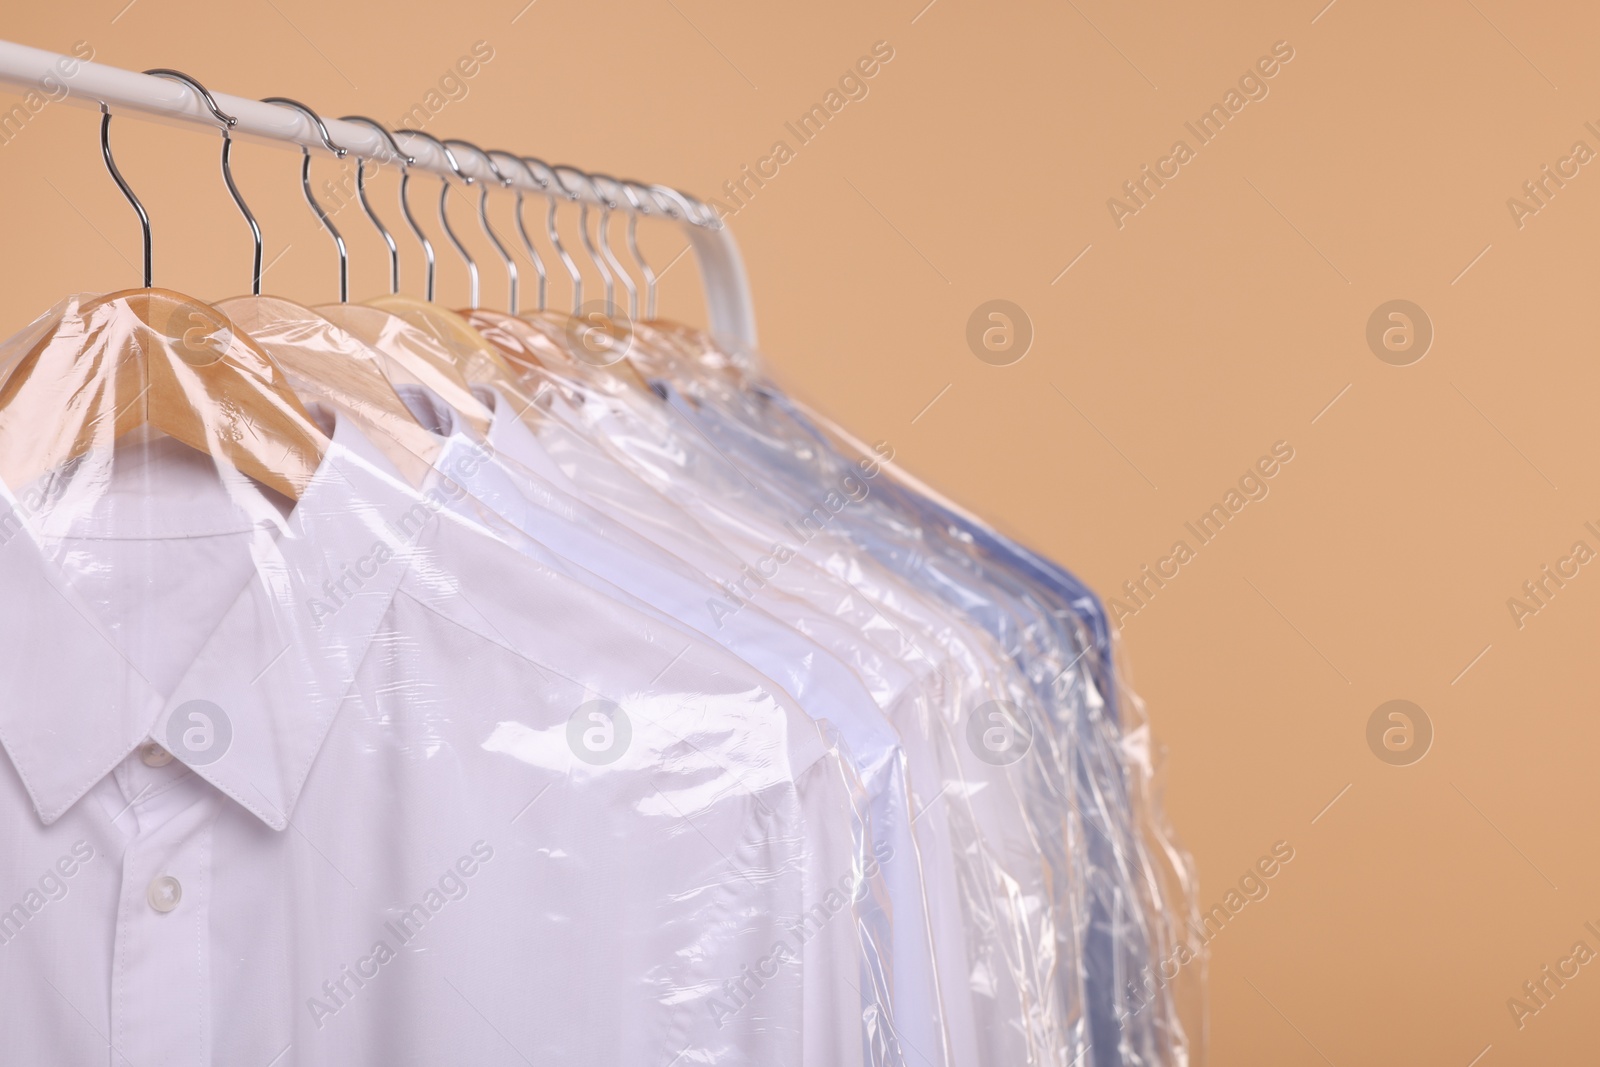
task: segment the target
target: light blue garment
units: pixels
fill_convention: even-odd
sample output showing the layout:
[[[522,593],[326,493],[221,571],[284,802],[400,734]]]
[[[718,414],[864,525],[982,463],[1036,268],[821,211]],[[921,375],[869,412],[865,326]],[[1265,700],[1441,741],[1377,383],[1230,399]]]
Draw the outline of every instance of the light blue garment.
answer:
[[[871,498],[841,512],[841,520],[862,550],[963,613],[1002,644],[1038,693],[1051,721],[1036,743],[1051,744],[1051,762],[1065,763],[1057,801],[1071,804],[1085,828],[1080,844],[1063,843],[1055,862],[1076,860],[1087,895],[1079,961],[1095,1064],[1133,1067],[1166,1062],[1175,1024],[1169,1001],[1154,1009],[1129,995],[1126,985],[1154,968],[1154,938],[1146,920],[1148,874],[1121,756],[1109,628],[1099,600],[1069,572],[993,531],[887,478],[872,485]],[[796,500],[814,499],[819,489],[838,484],[854,463],[774,388],[745,397],[701,389],[690,399],[668,383],[657,383],[664,397],[732,462],[749,464],[770,488],[780,484]]]
[[[1087,1063],[1087,1027],[1083,1007],[1080,933],[1087,908],[1072,896],[1084,887],[1073,873],[1087,870],[1087,862],[1062,858],[1084,831],[1072,828],[1070,765],[1053,732],[1034,731],[1040,741],[1005,765],[981,755],[961,715],[1001,700],[1032,709],[1037,701],[1015,666],[988,635],[847,541],[832,543],[824,531],[846,498],[834,492],[793,495],[777,472],[741,469],[707,437],[673,410],[599,383],[582,383],[561,413],[587,441],[604,442],[656,491],[689,511],[744,556],[744,571],[758,570],[780,588],[806,596],[817,594],[859,620],[864,632],[890,630],[905,644],[902,654],[931,667],[948,699],[932,705],[944,780],[938,794],[922,797],[930,807],[945,797],[963,824],[956,862],[964,867],[962,904],[971,935],[963,974],[982,1058],[957,1060],[1006,1067],[1013,1063]],[[800,591],[795,568],[812,570],[836,591]],[[797,558],[774,570],[772,558]],[[1028,710],[1029,721],[1038,721],[1043,712]]]

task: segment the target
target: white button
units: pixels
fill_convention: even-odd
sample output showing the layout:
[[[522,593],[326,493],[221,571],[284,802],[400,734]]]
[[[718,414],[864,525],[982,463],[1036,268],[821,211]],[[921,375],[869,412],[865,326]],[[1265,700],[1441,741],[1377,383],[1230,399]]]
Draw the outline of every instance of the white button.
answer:
[[[154,742],[148,742],[140,748],[140,758],[145,765],[154,768],[158,768],[169,764],[173,759],[172,754],[162,747]]]
[[[151,907],[158,912],[165,913],[170,912],[177,907],[182,895],[181,883],[175,878],[163,875],[153,879],[147,890],[147,898]]]

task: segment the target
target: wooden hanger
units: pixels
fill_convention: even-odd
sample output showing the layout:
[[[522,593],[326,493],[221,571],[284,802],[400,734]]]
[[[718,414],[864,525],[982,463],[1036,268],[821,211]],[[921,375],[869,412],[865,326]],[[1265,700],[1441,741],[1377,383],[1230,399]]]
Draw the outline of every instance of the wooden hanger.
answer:
[[[428,473],[439,450],[438,442],[418,422],[383,373],[382,357],[359,339],[306,306],[286,299],[260,295],[262,246],[260,228],[234,182],[225,147],[222,170],[229,192],[256,239],[252,294],[224,301],[216,306],[247,332],[282,368],[290,385],[304,397],[315,399],[356,420],[371,441],[416,485]],[[339,258],[339,287],[342,300],[348,293],[348,252],[341,234],[312,191],[310,181],[310,148],[302,145],[301,186],[306,203],[333,241]],[[333,142],[321,117],[308,106],[289,98],[273,97],[265,101],[295,109],[312,120],[325,147],[342,158],[348,150]],[[179,71],[164,72],[194,89],[222,126],[225,146],[234,120],[222,111],[201,84]]]
[[[146,424],[298,501],[331,443],[306,412],[271,358],[223,314],[211,306],[171,290],[147,288],[117,292],[68,307],[56,325],[30,348],[0,390],[0,467],[8,484],[17,487],[96,449],[111,449],[118,437]]]
[[[556,354],[555,360],[533,357],[544,369],[563,369],[618,379],[656,399],[648,383],[625,356],[631,335],[626,317],[609,318],[590,311],[581,319],[540,309],[524,317],[548,337],[559,342],[545,351]],[[457,313],[474,326],[500,327],[501,350],[520,358],[530,348],[503,319],[497,319],[494,312],[476,306]],[[506,265],[511,315],[517,314],[517,270],[503,240],[492,229],[486,207],[487,185],[480,192],[479,220],[486,236]],[[454,165],[453,148],[464,148],[478,155],[503,186],[510,184],[495,159],[500,159],[535,177],[527,161],[506,152],[485,152],[468,141],[454,140],[439,143]],[[555,221],[556,200],[551,200],[546,227],[553,245],[573,279],[575,312],[583,310],[581,274],[563,245]],[[601,261],[603,255],[621,269],[603,242],[598,251],[587,228],[588,204],[583,202],[580,230],[587,255],[607,280],[608,312],[612,271]],[[441,199],[440,222],[469,269],[474,305],[478,294],[476,267],[463,245],[450,228]],[[561,173],[570,173],[593,188],[592,180],[573,168],[558,168],[549,171],[568,199],[575,197]],[[537,263],[537,255],[523,225],[520,193],[516,216],[519,235]],[[609,206],[602,215],[602,238]],[[544,290],[541,270],[540,301],[542,306]]]
[[[369,305],[389,311],[425,331],[452,352],[457,361],[457,369],[468,382],[494,387],[518,408],[518,416],[531,423],[537,418],[538,407],[533,397],[527,394],[519,383],[519,369],[513,365],[499,347],[492,343],[463,316],[435,304],[402,295],[390,295],[369,301]]]
[[[751,378],[745,366],[719,346],[711,336],[703,330],[667,320],[656,319],[635,324],[630,357],[654,376],[671,380],[709,379],[740,392],[749,390]]]
[[[310,483],[330,443],[290,389],[280,368],[223,314],[207,304],[171,290],[152,288],[152,244],[149,216],[116,165],[109,141],[110,110],[101,102],[100,147],[107,170],[140,219],[143,239],[143,288],[68,304],[56,322],[36,339],[0,388],[0,471],[13,487],[23,484],[95,449],[112,450],[118,437],[146,424],[297,501]],[[223,171],[230,185],[228,119],[200,89],[224,128]]]
[[[523,314],[519,317],[547,340],[549,348],[540,348],[559,354],[559,361],[545,360],[551,366],[558,366],[590,378],[601,377],[621,382],[654,400],[659,399],[644,376],[626,354],[612,362],[601,362],[597,360],[589,339],[597,329],[611,336],[611,343],[632,348],[632,325],[612,319],[583,321],[570,314],[546,309]]]
[[[503,358],[520,373],[542,372],[552,360],[566,361],[567,357],[542,333],[520,318],[501,312],[479,308],[461,312],[462,318],[499,351]]]
[[[319,305],[315,310],[369,345],[386,359],[384,371],[393,384],[415,383],[431,389],[480,434],[487,431],[493,414],[472,393],[470,380],[462,367],[470,367],[477,361],[474,353],[461,350],[432,331],[388,310],[363,304]]]
[[[440,305],[401,294],[392,294],[367,301],[367,305],[388,311],[426,331],[449,350],[457,362],[457,367],[469,381],[486,372],[511,373],[511,368],[497,349],[491,344],[459,314]]]
[[[413,484],[419,484],[434,464],[440,444],[419,422],[395,390],[384,370],[386,358],[365,342],[312,309],[286,299],[268,296],[241,296],[214,305],[247,333],[284,372],[287,382],[302,398],[317,400],[356,420],[368,437]]]

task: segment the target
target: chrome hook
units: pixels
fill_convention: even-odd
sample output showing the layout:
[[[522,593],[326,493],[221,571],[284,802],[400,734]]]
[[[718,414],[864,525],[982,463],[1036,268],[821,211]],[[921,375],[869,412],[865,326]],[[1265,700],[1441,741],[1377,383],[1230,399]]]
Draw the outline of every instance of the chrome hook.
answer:
[[[263,258],[263,246],[262,233],[257,220],[242,197],[231,172],[231,130],[237,123],[237,118],[222,111],[209,91],[194,78],[181,71],[167,68],[157,68],[144,71],[146,75],[177,81],[195,91],[214,118],[220,122],[223,141],[221,164],[224,181],[232,199],[251,229],[253,241],[252,295],[260,295]]]
[[[148,214],[121,173],[114,160],[109,141],[109,128],[111,117],[108,106],[102,101],[100,107],[102,114],[100,137],[103,159],[110,174],[139,217],[143,240],[143,288],[149,289],[152,284],[152,243],[151,228]]]
[[[358,198],[364,211],[379,232],[389,249],[391,293],[399,293],[400,260],[396,241],[370,205],[365,186],[364,158],[357,155],[357,184]],[[403,153],[392,135],[385,127],[368,117],[357,115],[343,116],[341,121],[368,126],[379,134],[387,144],[393,157],[402,169],[402,203],[406,171],[413,158]],[[431,245],[427,249],[431,261]],[[422,237],[423,243],[427,245],[426,237]]]
[[[546,308],[547,286],[547,272],[541,256],[528,234],[523,217],[523,190],[517,186],[515,216],[517,229],[525,249],[533,264],[537,275],[537,309],[542,311]],[[530,179],[543,188],[548,188],[548,180],[540,177],[521,159],[513,154],[502,150],[491,150],[487,153],[491,158],[498,156],[511,161],[525,173]]]
[[[624,178],[620,183],[633,208],[629,213],[626,237],[630,253],[640,269],[646,284],[646,320],[654,320],[656,316],[658,277],[643,256],[637,241],[638,218],[651,213],[646,200],[639,194],[649,192],[641,183]]]
[[[339,303],[348,303],[349,272],[348,254],[345,242],[330,217],[313,195],[310,182],[311,158],[309,146],[302,145],[303,157],[301,172],[303,192],[310,207],[333,239],[339,256]],[[317,113],[302,103],[287,97],[264,98],[262,102],[292,107],[312,120],[325,147],[334,153],[337,158],[342,159],[348,154],[348,150],[332,141],[325,124]]]
[[[699,214],[686,196],[677,190],[665,185],[652,184],[646,187],[668,218],[686,221],[698,227],[702,225],[702,220]]]
[[[602,253],[627,291],[630,320],[638,320],[638,290],[631,275],[612,249],[608,232],[611,213],[621,205],[614,195],[608,194],[604,197],[598,230],[599,244]],[[590,176],[591,185],[599,192],[601,182],[608,183],[611,188],[622,188],[622,183],[609,175],[595,173]],[[608,297],[608,315],[610,310]]]
[[[471,306],[477,307],[479,298],[479,272],[475,262],[450,225],[447,212],[447,204],[450,187],[448,177],[442,176],[439,203],[439,218],[445,233],[465,263],[469,275]],[[431,142],[441,150],[452,170],[463,183],[470,186],[474,180],[462,171],[455,155],[447,145],[436,137],[423,131],[410,128],[402,128],[395,132],[421,137]],[[434,288],[433,271],[431,262],[427,289],[429,302],[433,300]]]
[[[404,218],[421,246],[425,259],[425,294],[429,301],[433,300],[436,262],[434,246],[417,222],[409,206],[408,190],[410,174],[409,167],[416,162],[415,157],[402,151],[392,133],[380,124],[363,116],[347,116],[342,120],[367,125],[381,134],[389,144],[401,168],[398,199]],[[383,232],[391,251],[391,284],[393,292],[398,293],[398,253],[394,243],[369,205],[361,187],[360,172],[358,168],[358,188],[363,206],[374,223]]]
[[[698,228],[716,231],[722,228],[722,223],[710,207],[697,199],[669,186],[653,184],[646,187],[669,217],[683,219]]]
[[[557,226],[557,214],[558,200],[551,194],[546,220],[547,234],[570,277],[573,288],[573,308],[576,315],[582,305],[582,278],[580,270],[561,240]],[[568,190],[549,165],[533,157],[523,157],[524,162],[532,168],[535,164],[548,176],[539,180],[541,185],[549,191],[553,185],[560,195],[569,201],[577,201],[577,195]]]
[[[508,278],[508,310],[513,317],[518,313],[519,295],[519,272],[514,260],[490,224],[488,213],[489,186],[481,183],[478,211],[480,226],[504,262]],[[511,181],[502,173],[489,154],[471,142],[459,139],[450,139],[447,144],[466,148],[482,159],[502,187],[510,187]]]
[[[602,276],[605,294],[605,312],[608,317],[614,313],[614,281],[610,270],[600,255],[590,234],[588,223],[590,201],[575,194],[570,195],[580,203],[580,233],[582,242],[591,262]],[[587,174],[569,165],[556,165],[552,170],[565,190],[566,184],[561,172],[569,172],[582,180],[596,200],[604,204],[605,200]],[[575,309],[575,313],[581,312],[581,302]]]

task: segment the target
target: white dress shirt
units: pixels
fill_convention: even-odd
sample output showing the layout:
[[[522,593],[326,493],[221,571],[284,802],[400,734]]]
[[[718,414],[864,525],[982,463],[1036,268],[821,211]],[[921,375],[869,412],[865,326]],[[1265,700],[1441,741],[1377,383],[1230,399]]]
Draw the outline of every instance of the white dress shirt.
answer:
[[[922,862],[912,835],[905,758],[898,736],[862,679],[811,635],[857,652],[860,639],[833,619],[788,599],[774,606],[797,621],[791,627],[759,607],[717,619],[705,606],[722,598],[722,591],[691,567],[549,483],[518,462],[518,456],[540,461],[537,439],[493,389],[477,391],[494,416],[486,442],[473,442],[469,429],[431,391],[403,386],[400,391],[421,423],[440,437],[438,469],[455,475],[467,494],[526,536],[509,540],[611,596],[640,601],[667,621],[728,648],[795,697],[797,705],[836,730],[865,788],[859,861],[864,872],[877,875],[864,886],[856,916],[862,950],[860,1026],[869,1063],[944,1065],[947,1055],[923,885]],[[873,679],[909,686],[911,679],[892,663],[880,663]],[[488,463],[467,462],[485,451],[492,457]],[[832,1042],[810,1043],[819,1052]]]
[[[853,862],[851,843],[807,830],[848,820],[833,760],[813,723],[740,660],[529,560],[452,515],[453,482],[413,494],[346,420],[337,420],[330,449],[302,498],[291,506],[167,438],[120,441],[112,464],[95,454],[39,486],[0,490],[0,583],[12,607],[0,619],[0,960],[0,1038],[6,1062],[57,1065],[648,1064],[804,1062],[808,987],[854,981],[856,973],[809,966],[849,903],[828,880]]]
[[[763,580],[742,583],[748,602],[762,605],[774,591],[785,591],[857,626],[860,635],[902,662],[923,667],[931,715],[920,721],[896,720],[903,740],[938,759],[938,785],[916,800],[919,827],[948,833],[960,903],[930,899],[931,922],[949,944],[960,926],[966,931],[963,982],[946,989],[945,1006],[956,1061],[1003,1065],[1019,1062],[1071,1062],[1086,1048],[1087,1032],[1073,987],[1079,972],[1061,965],[1060,946],[1071,948],[1087,910],[1072,903],[1084,891],[1069,871],[1053,869],[1040,854],[1038,834],[1081,835],[1064,804],[1051,822],[1041,824],[1030,809],[1028,763],[998,766],[976,756],[965,733],[967,713],[991,699],[1033,707],[1025,682],[992,640],[833,535],[802,539],[770,507],[743,503],[757,488],[695,434],[674,424],[678,416],[599,375],[566,380],[552,411],[571,425],[571,432],[542,434],[556,468],[565,470],[577,485],[603,485],[604,496],[644,524],[661,514],[652,497],[688,513],[705,538],[738,557],[729,581],[757,571]],[[610,468],[620,463],[645,483],[644,492],[630,492]],[[794,557],[772,568],[775,543],[793,548]],[[937,856],[938,842],[926,843],[924,856]],[[673,536],[656,523],[652,536]]]

